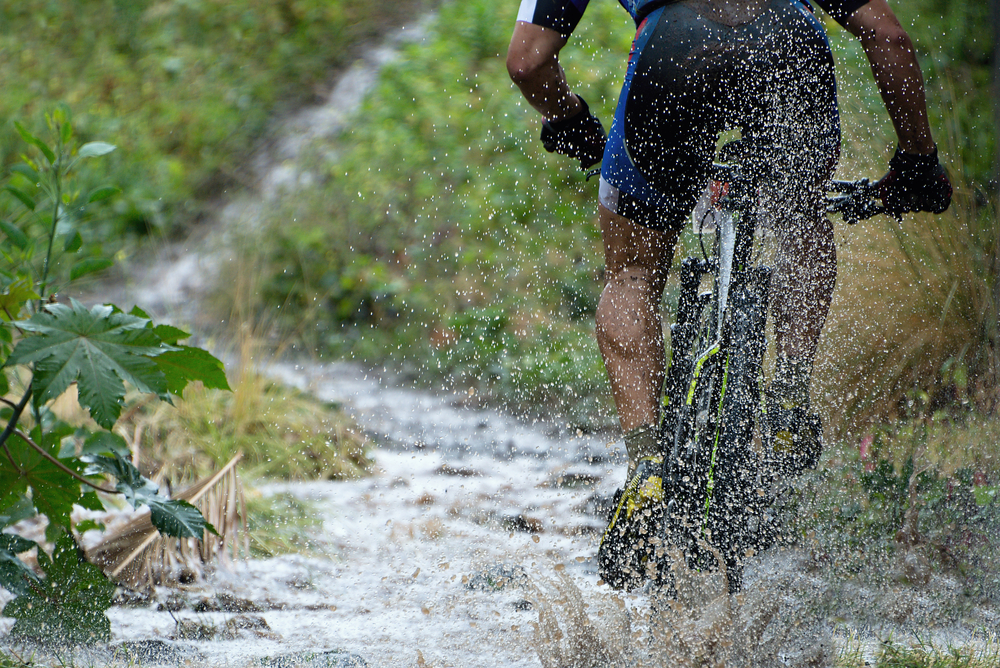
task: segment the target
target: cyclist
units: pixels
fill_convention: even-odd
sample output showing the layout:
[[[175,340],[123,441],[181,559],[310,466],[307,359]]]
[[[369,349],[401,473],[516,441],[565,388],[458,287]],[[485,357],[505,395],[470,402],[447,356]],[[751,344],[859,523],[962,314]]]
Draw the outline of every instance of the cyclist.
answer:
[[[824,213],[824,184],[831,178],[839,153],[840,135],[832,56],[822,26],[803,0],[619,0],[638,25],[625,80],[606,144],[603,128],[581,97],[572,93],[557,58],[587,6],[588,0],[522,0],[507,59],[509,73],[531,105],[544,116],[541,138],[546,149],[575,157],[585,169],[601,161],[599,220],[604,242],[607,281],[597,311],[597,339],[611,383],[629,458],[628,473],[600,548],[613,554],[616,567],[602,569],[602,576],[615,587],[636,585],[645,559],[636,549],[653,530],[655,500],[662,498],[662,445],[658,429],[660,394],[666,370],[659,307],[676,240],[705,182],[719,131],[737,126],[745,138],[774,150],[757,169],[771,168],[779,177],[764,207],[778,239],[779,250],[771,289],[777,348],[775,376],[766,390],[765,438],[777,469],[791,476],[815,465],[821,451],[821,423],[808,407],[811,368],[836,279],[836,257],[832,228]],[[898,137],[898,148],[876,190],[889,212],[944,211],[950,203],[951,185],[938,160],[927,117],[922,76],[910,40],[885,0],[817,0],[819,5],[861,41]]]

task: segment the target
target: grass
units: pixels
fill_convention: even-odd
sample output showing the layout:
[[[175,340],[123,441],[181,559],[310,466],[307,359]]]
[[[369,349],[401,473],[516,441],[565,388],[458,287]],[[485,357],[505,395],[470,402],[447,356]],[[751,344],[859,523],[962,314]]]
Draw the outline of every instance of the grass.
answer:
[[[913,643],[905,644],[894,639],[889,639],[881,643],[875,655],[875,664],[865,661],[862,650],[862,644],[855,639],[839,655],[835,664],[839,668],[861,668],[872,665],[876,668],[993,668],[1000,665],[1000,645],[995,634],[988,634],[983,637],[978,637],[967,646],[958,647],[950,644],[945,648],[938,647],[933,643],[917,637]]]
[[[107,180],[123,188],[123,194],[112,206],[110,227],[96,232],[113,237],[125,232],[169,231],[196,221],[212,198],[247,183],[251,178],[244,165],[267,131],[270,119],[325,94],[333,72],[348,63],[359,47],[410,16],[420,4],[409,1],[379,4],[356,0],[250,0],[234,3],[211,0],[116,0],[76,3],[25,0],[0,7],[0,76],[7,90],[0,104],[0,162],[8,167],[20,149],[13,140],[12,120],[19,120],[42,135],[44,113],[60,102],[74,109],[81,140],[97,138],[119,145]],[[97,186],[95,173],[84,173],[82,186]]]
[[[291,494],[283,493],[264,496],[252,490],[247,497],[247,504],[250,556],[254,558],[267,558],[283,554],[316,554],[316,536],[322,527],[322,520],[316,504],[299,498]]]
[[[271,381],[260,375],[251,372],[242,374],[231,394],[192,386],[175,405],[140,406],[129,419],[119,423],[119,431],[132,436],[132,449],[138,453],[140,469],[151,473],[164,465],[174,475],[195,477],[223,464],[238,451],[245,453],[240,468],[246,476],[292,480],[354,478],[365,474],[370,463],[366,454],[367,443],[355,424],[340,411],[305,394]]]
[[[941,414],[919,420],[901,421],[868,434],[859,444],[841,441],[832,447],[816,472],[806,475],[791,507],[790,539],[810,551],[817,567],[825,571],[829,582],[855,582],[880,589],[888,586],[921,587],[934,575],[947,575],[961,583],[961,595],[949,605],[961,607],[1000,603],[1000,432],[1000,421],[957,421]],[[957,613],[958,609],[941,612],[946,616]]]

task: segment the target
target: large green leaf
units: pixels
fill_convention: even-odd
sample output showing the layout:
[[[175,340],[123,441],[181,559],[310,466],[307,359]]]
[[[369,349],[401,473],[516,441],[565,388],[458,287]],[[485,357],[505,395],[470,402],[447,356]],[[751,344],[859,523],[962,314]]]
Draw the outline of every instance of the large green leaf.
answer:
[[[69,519],[72,507],[81,497],[80,483],[38,452],[16,434],[12,434],[5,443],[10,455],[0,449],[0,486],[7,485],[14,494],[23,494],[27,486],[31,488],[33,502],[38,511],[46,516],[53,526],[69,527]],[[58,456],[59,448],[56,438],[49,438],[45,439],[55,447],[43,443],[42,447],[54,457]],[[65,460],[65,464],[71,469],[75,467],[73,460]],[[37,443],[37,428],[33,434]]]
[[[19,342],[6,362],[7,366],[18,364],[35,364],[32,386],[36,403],[40,404],[57,397],[73,382],[77,382],[80,403],[89,409],[92,417],[103,427],[111,429],[120,414],[125,391],[123,382],[129,382],[142,392],[155,393],[162,396],[167,393],[167,381],[162,371],[150,358],[176,348],[162,344],[145,319],[115,311],[109,306],[98,305],[89,310],[74,299],[69,306],[54,303],[28,320],[16,323],[21,329],[33,333]]]
[[[51,561],[43,551],[38,552],[38,561],[46,577],[30,585],[27,591],[6,605],[3,614],[16,620],[10,631],[11,637],[47,641],[78,643],[92,643],[110,640],[110,622],[104,612],[110,607],[115,587],[96,566],[87,562],[71,537],[64,534],[57,542]]]
[[[16,555],[30,550],[37,545],[33,542],[11,534],[0,533],[0,585],[17,596],[29,594],[29,583],[37,583],[38,579],[34,572],[21,561]]]
[[[30,498],[26,496],[26,488],[21,494],[5,495],[1,497],[7,501],[0,500],[0,528],[4,528],[12,525],[22,520],[36,516],[36,511]]]
[[[183,538],[187,537],[202,538],[205,531],[216,534],[215,528],[206,521],[198,509],[186,501],[168,499],[158,494],[158,488],[154,483],[143,477],[130,461],[116,450],[111,456],[99,455],[86,456],[81,459],[91,464],[84,472],[88,475],[108,474],[117,480],[116,490],[125,496],[126,500],[135,508],[145,505],[149,506],[153,525],[164,535]]]
[[[168,392],[179,396],[190,381],[201,381],[207,388],[230,390],[227,380],[223,363],[205,350],[187,346],[178,346],[178,350],[166,352],[154,358],[154,361],[163,373],[167,380]]]

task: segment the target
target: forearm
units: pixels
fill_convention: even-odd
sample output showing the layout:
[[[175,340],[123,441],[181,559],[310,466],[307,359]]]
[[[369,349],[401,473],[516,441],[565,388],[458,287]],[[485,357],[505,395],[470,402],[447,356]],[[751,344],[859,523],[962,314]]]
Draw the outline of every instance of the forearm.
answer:
[[[571,91],[562,68],[558,60],[558,53],[566,41],[564,37],[549,29],[523,22],[518,22],[513,33],[507,58],[507,68],[512,79],[531,106],[550,121],[557,121],[574,115],[581,109],[579,100]]]
[[[910,39],[884,0],[873,0],[849,17],[845,26],[859,39],[869,60],[876,83],[896,132],[901,150],[914,154],[927,154],[933,152],[934,146],[927,114],[923,77]]]

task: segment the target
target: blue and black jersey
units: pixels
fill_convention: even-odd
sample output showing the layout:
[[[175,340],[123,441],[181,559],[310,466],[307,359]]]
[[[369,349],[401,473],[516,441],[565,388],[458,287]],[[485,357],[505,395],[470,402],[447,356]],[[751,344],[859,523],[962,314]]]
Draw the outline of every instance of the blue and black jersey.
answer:
[[[568,35],[573,32],[587,7],[589,0],[522,0],[518,14],[518,20],[530,23],[555,30],[561,34]],[[841,24],[855,11],[866,4],[870,0],[814,0],[820,7]],[[655,9],[669,3],[669,0],[617,0],[627,10],[637,24]]]

